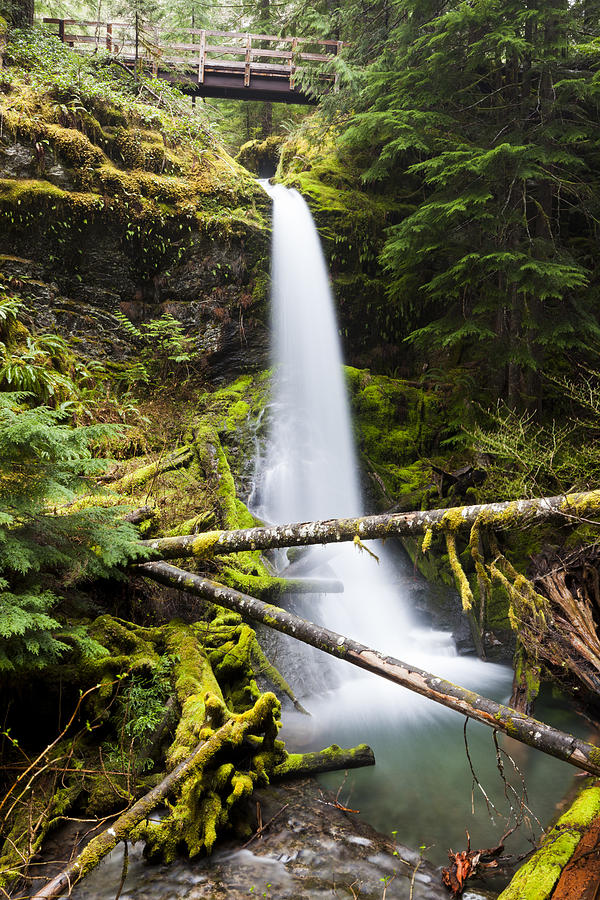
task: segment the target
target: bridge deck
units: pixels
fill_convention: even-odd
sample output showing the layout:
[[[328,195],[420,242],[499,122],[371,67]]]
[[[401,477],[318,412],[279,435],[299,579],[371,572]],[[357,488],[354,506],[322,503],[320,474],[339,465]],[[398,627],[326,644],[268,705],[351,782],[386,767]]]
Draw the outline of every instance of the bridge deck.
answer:
[[[166,80],[179,83],[187,93],[197,96],[307,104],[316,102],[316,96],[302,87],[305,72],[314,72],[313,87],[322,93],[335,88],[336,75],[323,73],[320,68],[340,52],[343,42],[313,38],[282,38],[277,36],[196,29],[137,28],[129,23],[106,23],[67,19],[44,18],[43,22],[65,43],[85,52],[104,50],[130,68],[138,67]]]

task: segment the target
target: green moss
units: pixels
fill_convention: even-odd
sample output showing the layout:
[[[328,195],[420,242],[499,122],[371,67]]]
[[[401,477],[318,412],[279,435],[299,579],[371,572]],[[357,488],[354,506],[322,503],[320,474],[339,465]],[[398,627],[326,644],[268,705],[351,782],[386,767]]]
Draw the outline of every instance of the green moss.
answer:
[[[273,135],[261,141],[257,140],[250,140],[242,145],[236,157],[236,161],[247,169],[256,174],[260,174],[268,169],[273,172],[277,169],[280,154],[283,142],[283,138],[277,135]]]
[[[85,135],[73,128],[66,128],[56,124],[47,124],[41,128],[43,134],[67,165],[76,168],[89,166],[94,167],[101,164],[105,159],[104,153]]]
[[[213,510],[206,510],[190,518],[183,521],[177,525],[163,530],[164,536],[176,536],[192,534],[202,532],[206,529],[213,528],[216,523],[216,517]]]
[[[564,867],[568,862],[576,848],[585,830],[600,813],[600,787],[590,787],[582,791],[571,807],[561,816],[556,824],[548,833],[541,848],[519,869],[509,885],[500,895],[498,900],[548,900]]]
[[[238,425],[246,420],[250,411],[250,406],[245,400],[240,400],[230,406],[225,424],[226,429],[232,431],[239,426]]]
[[[430,467],[423,459],[435,458],[438,446],[446,431],[445,413],[439,398],[428,395],[426,391],[400,380],[372,374],[368,371],[346,367],[345,373],[355,420],[356,437],[364,468],[371,474],[371,483],[384,509],[396,502],[409,502],[412,508],[419,508],[431,481]]]
[[[184,782],[168,814],[159,823],[149,822],[139,826],[132,837],[146,840],[146,855],[154,859],[172,860],[178,851],[185,848],[191,857],[203,852],[210,853],[219,832],[225,829],[240,831],[241,801],[252,793],[255,784],[261,777],[254,765],[254,759],[248,760],[250,768],[218,761],[225,753],[235,759],[240,759],[239,749],[243,742],[261,744],[267,750],[260,763],[271,771],[273,766],[282,756],[275,753],[274,736],[277,732],[276,718],[279,713],[279,704],[273,694],[262,694],[251,708],[242,714],[231,717],[226,726],[198,751],[198,766]]]
[[[181,715],[173,742],[167,753],[167,763],[171,769],[188,756],[194,746],[198,743],[200,731],[205,726],[207,697],[211,695],[224,705],[222,692],[209,661],[199,643],[197,635],[191,627],[178,623],[170,623],[165,632],[165,647],[174,661],[175,690],[181,709]]]
[[[160,474],[182,466],[191,458],[192,453],[189,447],[184,446],[148,464],[137,468],[124,476],[112,485],[113,490],[124,493],[129,493],[150,481]]]
[[[596,766],[600,766],[600,748],[590,751],[589,755],[589,759],[592,764]]]

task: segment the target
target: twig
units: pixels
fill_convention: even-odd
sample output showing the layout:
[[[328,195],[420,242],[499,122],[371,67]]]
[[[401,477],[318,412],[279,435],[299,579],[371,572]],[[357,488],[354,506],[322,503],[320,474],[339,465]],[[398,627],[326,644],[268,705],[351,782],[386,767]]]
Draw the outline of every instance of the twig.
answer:
[[[522,814],[524,810],[529,814],[541,830],[543,830],[540,821],[530,808],[525,780],[523,774],[511,756],[504,749],[499,746],[496,731],[493,731],[493,737],[496,753],[497,766],[504,785],[504,791],[507,801],[512,808],[508,795],[507,790],[510,789],[518,800],[520,807],[519,813]],[[509,760],[516,774],[520,777],[522,788],[522,795],[519,797],[515,788],[506,778],[504,772],[504,766],[502,760],[502,754]],[[512,831],[503,836],[507,837]]]
[[[387,890],[388,887],[397,876],[397,871],[392,877],[385,881],[384,889],[383,892],[381,900],[386,900]]]
[[[257,830],[246,843],[242,845],[242,849],[244,849],[258,837],[262,837],[263,833],[268,829],[273,822],[290,804],[286,803],[283,807],[276,812],[264,825],[260,823]],[[260,809],[258,802],[257,806],[260,811]]]
[[[497,809],[487,794],[480,782],[475,772],[471,758],[467,738],[467,727],[469,719],[465,718],[463,730],[465,748],[468,761],[473,780],[472,785],[472,810],[474,813],[474,800],[473,789],[476,784],[484,797],[490,818],[493,824],[495,824],[492,809],[501,818],[505,818]]]
[[[96,685],[81,694],[74,711],[65,727],[60,733],[38,756],[18,777],[0,803],[0,812],[13,791],[20,783],[35,767],[59,742],[66,733],[75,719],[84,700],[89,694],[98,689],[101,685]]]
[[[123,843],[124,848],[123,857],[123,861],[121,878],[115,898],[115,900],[119,900],[122,890],[124,886],[128,871],[129,860],[128,853],[128,843],[125,839]]]

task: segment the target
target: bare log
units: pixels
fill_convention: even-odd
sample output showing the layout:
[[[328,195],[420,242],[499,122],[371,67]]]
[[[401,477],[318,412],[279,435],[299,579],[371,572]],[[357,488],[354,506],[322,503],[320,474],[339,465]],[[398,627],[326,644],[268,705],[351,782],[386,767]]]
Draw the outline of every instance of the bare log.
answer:
[[[540,522],[558,521],[563,524],[571,520],[576,521],[600,513],[600,490],[544,498],[402,513],[393,513],[355,518],[337,519],[226,531],[212,531],[201,534],[159,538],[141,542],[150,549],[152,559],[173,559],[191,556],[209,556],[241,551],[349,541],[382,538],[399,535],[412,536],[428,532],[454,531],[472,526],[477,521],[481,527],[486,526],[501,530],[516,526],[522,527]]]
[[[600,776],[600,750],[592,744],[549,726],[518,711],[392,657],[385,656],[376,651],[348,638],[309,622],[293,614],[217,583],[169,565],[163,562],[142,564],[135,567],[139,572],[161,583],[200,596],[295,638],[409,689],[541,751],[570,763],[578,768]]]

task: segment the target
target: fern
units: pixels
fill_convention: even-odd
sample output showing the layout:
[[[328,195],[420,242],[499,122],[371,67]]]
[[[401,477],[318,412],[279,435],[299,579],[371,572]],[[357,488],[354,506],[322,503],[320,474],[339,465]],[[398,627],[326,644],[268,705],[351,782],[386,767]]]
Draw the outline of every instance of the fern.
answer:
[[[89,446],[116,434],[116,426],[101,425],[73,428],[65,423],[69,406],[27,408],[22,405],[28,396],[23,393],[0,393],[0,668],[42,667],[53,662],[73,644],[82,651],[93,649],[76,632],[65,627],[60,614],[60,591],[82,581],[118,575],[118,569],[131,559],[143,555],[134,527],[119,520],[121,509],[90,506],[74,512],[57,511],[56,502],[73,499],[80,490],[94,491],[92,476],[105,469],[106,461],[93,457]]]

